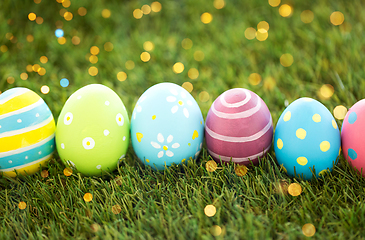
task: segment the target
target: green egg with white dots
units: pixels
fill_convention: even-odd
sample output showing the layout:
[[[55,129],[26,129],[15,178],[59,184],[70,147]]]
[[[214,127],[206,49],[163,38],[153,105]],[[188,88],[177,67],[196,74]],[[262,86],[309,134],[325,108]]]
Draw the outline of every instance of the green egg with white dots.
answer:
[[[116,169],[120,159],[124,157],[127,151],[129,142],[129,118],[125,107],[119,96],[112,89],[100,84],[92,84],[84,87],[73,93],[66,102],[58,118],[56,133],[56,144],[59,155],[61,159],[66,165],[77,169],[80,173],[90,176],[100,175],[104,171],[112,171]]]

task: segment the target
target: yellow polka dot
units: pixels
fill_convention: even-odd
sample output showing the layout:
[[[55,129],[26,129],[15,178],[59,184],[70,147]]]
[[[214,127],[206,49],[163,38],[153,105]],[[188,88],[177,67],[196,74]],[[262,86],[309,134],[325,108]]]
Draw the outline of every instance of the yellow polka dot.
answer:
[[[325,152],[329,150],[330,148],[330,143],[327,141],[322,141],[320,144],[320,148],[322,152]]]
[[[191,146],[191,143],[188,143],[189,146]]]
[[[198,130],[194,130],[192,138],[194,141],[194,139],[199,137],[199,135],[197,131]]]
[[[298,157],[297,159],[297,163],[303,166],[305,166],[307,164],[308,160],[304,157]]]
[[[283,147],[283,141],[279,138],[277,141],[277,147],[280,149],[284,148]]]
[[[326,169],[323,170],[319,172],[319,176],[323,176],[327,173],[330,172]]]
[[[332,126],[336,129],[337,129],[337,125],[335,121],[336,120],[332,120]]]
[[[283,120],[286,122],[290,120],[291,118],[291,113],[292,112],[288,111],[287,112],[284,116]]]
[[[186,161],[185,157],[184,159],[182,159],[181,163],[182,161],[182,163]]]
[[[321,116],[318,114],[314,114],[312,118],[313,121],[318,123],[319,122],[321,121]]]
[[[141,142],[142,137],[143,139],[143,134],[138,132],[137,131],[136,135],[138,142]]]
[[[202,121],[200,121],[200,124],[202,124]]]
[[[146,162],[149,163],[151,161],[148,159],[146,159]]]
[[[156,119],[156,115],[153,115],[152,118],[154,121]]]
[[[304,129],[300,128],[298,130],[297,128],[296,135],[299,139],[304,139],[306,136],[306,131]]]

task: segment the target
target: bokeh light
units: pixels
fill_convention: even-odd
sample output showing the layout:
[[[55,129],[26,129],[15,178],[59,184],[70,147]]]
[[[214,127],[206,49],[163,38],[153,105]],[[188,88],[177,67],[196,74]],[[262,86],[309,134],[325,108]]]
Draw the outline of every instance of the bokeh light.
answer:
[[[40,58],[40,62],[44,64],[48,62],[48,58],[45,56],[41,56]]]
[[[268,0],[269,5],[273,7],[276,7],[280,5],[281,1],[282,0]]]
[[[20,76],[20,78],[23,80],[27,80],[28,78],[28,74],[24,72],[25,73],[21,73]]]
[[[293,64],[294,60],[292,55],[288,53],[283,54],[280,58],[280,62],[282,66],[287,67],[291,66]]]
[[[262,78],[260,74],[256,73],[252,73],[252,75],[251,73],[248,79],[250,84],[255,86],[259,84],[261,82]]]
[[[42,76],[46,74],[46,69],[44,68],[40,68],[38,72],[39,75]]]
[[[204,91],[203,91],[199,93],[199,100],[202,102],[207,102],[210,98],[210,96],[208,92]]]
[[[90,53],[94,55],[98,55],[100,51],[100,49],[96,46],[92,46],[90,49]]]
[[[261,41],[265,41],[268,37],[268,31],[262,28],[261,28],[256,32],[256,36],[257,40]]]
[[[98,68],[97,68],[94,66],[93,66],[89,68],[88,73],[92,76],[96,76],[98,73]]]
[[[192,69],[189,69],[188,73],[188,77],[191,79],[197,79],[199,75],[199,71],[195,68],[190,68]]]
[[[173,69],[174,73],[178,74],[183,72],[184,71],[184,67],[183,63],[179,62],[178,62],[173,65]]]
[[[346,107],[342,105],[340,105],[336,106],[333,110],[333,114],[335,118],[339,120],[343,120],[344,119],[346,115],[348,110],[347,109]]]
[[[287,4],[284,4],[280,6],[279,10],[279,14],[283,17],[290,17],[292,14],[292,8],[291,6]]]
[[[264,80],[264,85],[263,83],[264,89],[265,89],[270,91],[274,89],[276,85],[276,82],[274,78],[270,76],[268,78],[267,76]]]
[[[78,14],[81,16],[85,16],[87,13],[87,9],[85,7],[82,7],[78,8]]]
[[[89,59],[90,63],[94,64],[98,62],[98,57],[94,55],[90,55]]]
[[[36,19],[36,23],[38,24],[42,24],[44,22],[43,18],[38,16]]]
[[[31,34],[27,35],[26,39],[28,43],[29,42],[33,42],[34,40],[34,39],[33,35],[29,35]]]
[[[203,61],[205,57],[204,53],[202,51],[198,50],[194,52],[194,59],[197,61]]]
[[[101,13],[102,17],[105,18],[109,18],[111,15],[111,11],[108,9],[103,9]]]
[[[147,15],[151,13],[151,7],[148,5],[144,5],[141,7],[141,11],[142,9],[143,14]]]
[[[128,70],[132,70],[135,66],[135,64],[132,60],[128,60],[125,64],[125,66]]]
[[[265,21],[262,21],[258,23],[257,27],[258,31],[259,29],[263,29],[267,31],[269,30],[269,23]]]
[[[204,211],[205,215],[209,217],[213,217],[216,213],[216,207],[213,205],[207,205],[204,209]]]
[[[68,12],[66,9],[62,8],[63,9],[60,9],[59,13],[61,17],[64,17],[65,13]]]
[[[8,47],[6,45],[2,45],[0,48],[0,51],[4,53],[8,51]]]
[[[70,86],[69,85],[69,80],[65,78],[62,78],[60,81],[60,85],[65,88],[66,87]]]
[[[222,228],[221,227],[217,225],[213,225],[210,229],[210,231],[212,235],[218,237],[216,236],[220,236],[222,232]]]
[[[41,0],[34,0],[34,3],[38,4],[41,3]]]
[[[63,26],[63,22],[59,20],[58,21],[57,20],[55,24],[56,28],[61,29]]]
[[[32,66],[32,70],[35,72],[38,72],[41,68],[39,64],[35,64]]]
[[[140,56],[141,60],[144,62],[148,62],[151,58],[150,54],[147,52],[142,52]]]
[[[314,236],[315,232],[316,234],[316,229],[314,225],[310,223],[306,223],[308,224],[303,225],[302,230],[303,235],[307,236],[305,237],[310,237]]]
[[[26,66],[26,71],[28,72],[32,72],[33,70],[33,66],[29,64]]]
[[[344,17],[343,13],[339,12],[340,11],[337,11],[333,12],[330,16],[330,22],[334,25],[336,26],[341,25],[344,21]]]
[[[62,45],[66,43],[66,38],[64,37],[60,37],[57,39],[59,44]]]
[[[150,41],[146,41],[145,43],[144,41],[143,47],[145,51],[152,51],[154,48],[154,44]]]
[[[156,1],[152,3],[151,6],[151,10],[154,12],[160,12],[162,8],[162,5],[158,2]]]
[[[135,9],[133,12],[133,14],[134,18],[139,19],[141,19],[143,15],[143,14],[142,10],[138,9]]]
[[[339,26],[341,33],[346,34],[346,33],[350,33],[352,29],[352,25],[348,22],[345,22]]]
[[[193,91],[193,84],[189,82],[184,82],[182,85],[182,87],[190,93]]]
[[[118,72],[117,77],[118,80],[121,81],[121,82],[126,80],[127,78],[127,74],[125,72],[121,71],[122,72]]]
[[[108,52],[111,52],[113,50],[114,46],[111,42],[106,42],[104,45],[104,50]]]
[[[64,15],[65,20],[67,21],[71,21],[73,18],[73,14],[70,12],[66,12]]]
[[[50,92],[50,88],[46,85],[43,85],[40,90],[41,90],[41,93],[46,95],[47,94]]]
[[[65,36],[64,35],[64,31],[61,29],[57,29],[55,32],[55,36],[58,38]]]
[[[187,38],[186,38],[182,40],[182,47],[187,50],[191,48],[193,45],[193,43],[191,39]]]
[[[77,36],[73,36],[71,41],[72,41],[73,44],[76,45],[80,44],[81,41],[79,37]]]
[[[62,0],[62,6],[66,8],[67,8],[71,5],[71,1],[69,0]]]
[[[28,14],[28,18],[31,22],[32,21],[36,20],[36,14],[32,12]]]
[[[7,83],[9,84],[13,84],[15,82],[15,78],[11,76],[10,75],[7,79]]]
[[[305,10],[301,13],[300,18],[301,16],[301,21],[304,23],[311,23],[313,21],[314,17],[314,15],[312,11],[310,10]]]
[[[256,35],[256,30],[254,28],[250,27],[246,29],[244,33],[246,38],[249,40],[255,39]]]
[[[220,9],[224,8],[225,4],[225,1],[223,0],[214,0],[213,5],[216,9]]]
[[[329,99],[334,93],[334,89],[332,85],[328,84],[324,84],[320,89],[320,93],[321,97],[323,97],[325,99]]]
[[[201,21],[205,24],[209,24],[213,19],[213,18],[212,14],[211,14],[207,12],[206,12],[202,14],[201,17]]]
[[[5,34],[6,38],[6,39],[11,40],[13,38],[13,34],[11,33],[7,33]]]

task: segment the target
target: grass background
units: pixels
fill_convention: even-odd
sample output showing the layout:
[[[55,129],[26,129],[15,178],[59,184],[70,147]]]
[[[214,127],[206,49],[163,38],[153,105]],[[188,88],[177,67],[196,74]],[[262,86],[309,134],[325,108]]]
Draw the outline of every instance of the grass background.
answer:
[[[362,98],[365,90],[364,78],[365,14],[361,1],[282,1],[293,7],[293,14],[287,18],[281,17],[277,7],[271,7],[266,0],[252,1],[227,1],[223,9],[215,9],[212,1],[161,1],[162,8],[160,12],[148,14],[139,19],[133,18],[133,10],[154,1],[72,1],[67,10],[73,14],[72,21],[66,21],[58,12],[64,8],[60,2],[43,0],[38,4],[32,1],[14,1],[6,0],[1,2],[0,19],[0,44],[8,49],[0,52],[0,92],[18,86],[28,87],[43,97],[57,118],[67,98],[80,87],[92,83],[101,83],[111,88],[121,97],[130,115],[139,96],[149,87],[157,83],[167,81],[181,85],[188,80],[195,87],[191,93],[198,103],[205,117],[214,99],[229,88],[242,87],[254,91],[267,103],[275,124],[288,102],[306,96],[318,99],[332,112],[337,104],[349,107]],[[198,161],[156,172],[139,165],[130,146],[126,159],[115,172],[99,177],[85,177],[75,173],[67,178],[63,173],[64,167],[57,156],[48,165],[49,177],[43,178],[39,173],[20,179],[0,178],[0,238],[55,239],[63,238],[132,239],[306,239],[300,228],[306,223],[312,223],[317,229],[313,239],[364,239],[365,213],[364,197],[365,181],[353,171],[342,157],[332,173],[309,182],[290,178],[277,166],[273,150],[258,166],[250,167],[247,176],[239,177],[235,174],[233,165],[222,166],[212,173],[206,171],[205,164],[210,158],[204,148]],[[270,25],[268,39],[263,41],[245,39],[245,30],[249,27],[255,28],[260,21],[267,21]],[[278,191],[278,184],[297,182],[303,187],[303,193],[296,198]],[[27,80],[21,80],[20,74],[26,72],[26,65],[39,64],[47,70],[44,76],[29,71]],[[154,43],[150,61],[142,63],[140,56],[145,41]],[[54,34],[57,20],[62,22],[66,40],[64,45],[59,44]],[[346,21],[340,26],[331,25],[330,16],[333,11],[342,11]],[[285,52],[291,54],[295,62],[289,67],[282,67],[279,59]],[[88,60],[91,46],[99,46],[98,62],[92,65]],[[330,98],[323,98],[319,89],[325,84],[333,85],[334,93]],[[300,15],[305,9],[314,12],[314,20],[308,24],[302,23]],[[218,212],[212,218],[204,215],[204,206],[214,204]],[[263,80],[257,85],[251,85],[248,80],[251,73],[259,73]],[[45,21],[40,25],[27,18],[31,11],[42,17]],[[185,69],[180,75],[173,72],[172,66],[177,62],[183,62]],[[199,18],[205,12],[212,13],[213,21],[204,25]],[[210,230],[213,225],[221,226],[223,232],[215,238]],[[187,72],[191,68],[199,69],[198,79],[190,79]],[[192,39],[193,47],[185,50],[180,43],[186,38]],[[194,51],[202,51],[205,56],[204,61],[195,61]],[[122,70],[128,75],[125,81],[118,81],[116,74]],[[209,100],[202,102],[198,95],[203,91],[209,92]],[[89,76],[88,69],[92,66],[99,68],[97,76]],[[65,77],[71,82],[67,88],[61,87],[59,81]],[[46,96],[39,91],[42,85],[50,86],[50,91]],[[87,13],[84,17],[77,14],[78,7],[86,7]],[[102,9],[111,10],[111,18],[102,18]],[[114,47],[111,52],[105,51],[103,45],[110,41]],[[84,202],[83,197],[88,192],[93,194],[92,202]],[[117,204],[121,206],[120,214],[113,214],[112,207]],[[136,66],[127,70],[125,63],[131,59]],[[79,45],[72,44],[72,36],[78,36],[81,41]],[[20,201],[27,202],[25,211],[17,208]],[[48,63],[42,64],[39,60],[41,56],[48,56]],[[33,43],[26,40],[28,35],[35,37]],[[8,77],[13,77],[16,82],[9,84]],[[8,37],[10,32],[16,39]]]

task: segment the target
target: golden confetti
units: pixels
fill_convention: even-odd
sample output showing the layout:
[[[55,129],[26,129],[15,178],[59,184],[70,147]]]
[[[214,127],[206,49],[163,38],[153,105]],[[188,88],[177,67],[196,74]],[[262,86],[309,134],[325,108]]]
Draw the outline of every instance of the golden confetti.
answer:
[[[115,180],[116,184],[119,186],[123,184],[123,179],[120,177],[116,177]]]
[[[90,227],[93,232],[95,233],[100,229],[100,225],[96,223],[93,223]]]
[[[73,44],[76,45],[80,44],[80,40],[81,41],[79,37],[77,36],[73,36],[71,41],[72,41]]]
[[[284,4],[280,6],[279,10],[279,14],[283,17],[290,17],[292,14],[292,8],[291,6],[287,4]]]
[[[41,173],[41,177],[46,178],[50,175],[49,174],[48,170],[43,170]]]
[[[87,13],[87,9],[84,7],[80,7],[78,10],[78,14],[81,16],[85,16]]]
[[[182,47],[187,50],[191,48],[193,45],[193,43],[191,39],[187,38],[186,38],[182,40]]]
[[[116,215],[120,213],[122,209],[120,205],[117,204],[112,207],[112,212]]]
[[[236,175],[241,177],[246,175],[248,170],[246,166],[244,165],[238,165],[235,167],[235,171]]]
[[[262,21],[258,23],[257,28],[258,29],[263,29],[267,31],[269,30],[269,25],[266,21]]]
[[[289,185],[288,188],[288,193],[293,196],[298,196],[302,193],[302,189],[301,185],[300,185],[297,183],[293,183]]]
[[[337,11],[333,12],[330,16],[330,22],[334,25],[336,26],[341,25],[344,21],[344,17],[343,13],[339,12],[340,11]]]
[[[139,19],[141,19],[143,17],[143,13],[142,10],[138,9],[135,9],[133,12],[133,14],[134,18]]]
[[[40,62],[44,64],[48,62],[48,58],[46,56],[42,56],[41,58],[40,56]]]
[[[246,38],[249,40],[251,40],[255,38],[256,36],[256,30],[254,28],[250,27],[246,29],[244,33]]]
[[[268,0],[269,5],[273,7],[276,7],[280,5],[281,1],[282,0]]]
[[[28,18],[31,22],[32,21],[36,20],[36,14],[34,13],[30,13],[28,14]]]
[[[97,68],[93,66],[89,68],[88,73],[92,76],[96,76],[98,73],[98,68]]]
[[[286,180],[281,180],[273,186],[275,186],[275,192],[276,194],[280,194],[284,195],[288,193],[288,182],[287,184]]]
[[[103,9],[101,13],[102,17],[105,18],[109,18],[111,15],[111,11],[108,9]]]
[[[26,207],[26,203],[23,201],[19,202],[19,206],[18,204],[19,209],[24,210]]]
[[[2,45],[0,48],[0,51],[4,53],[8,51],[8,47],[6,45]]]
[[[21,73],[20,76],[20,78],[23,80],[27,80],[28,78],[28,74],[24,72],[25,73]]]
[[[143,47],[145,51],[152,51],[154,48],[154,44],[150,41],[146,41],[145,43],[144,41]]]
[[[125,72],[121,71],[122,72],[118,72],[117,77],[118,80],[121,81],[121,82],[126,80],[127,78],[127,74]]]
[[[47,94],[50,92],[50,88],[46,85],[43,85],[40,90],[41,90],[42,93],[46,95]]]
[[[62,45],[66,43],[66,38],[64,37],[60,37],[57,39],[59,44]]]
[[[86,193],[83,197],[84,201],[87,202],[88,202],[92,201],[93,197],[94,196],[90,193]]]
[[[214,0],[213,5],[216,9],[220,9],[224,8],[225,4],[225,1],[223,0]]]
[[[211,160],[207,162],[206,165],[206,170],[209,172],[214,172],[217,168],[217,163],[213,160]]]
[[[66,177],[67,175],[67,177],[72,175],[73,172],[71,168],[66,167],[63,172]]]
[[[98,57],[94,55],[90,55],[89,59],[90,63],[94,64],[98,62]]]
[[[7,83],[9,84],[13,84],[15,81],[14,77],[11,77],[11,76],[7,78]]]
[[[192,92],[193,88],[193,84],[189,82],[184,82],[182,85],[182,87],[190,93]]]
[[[292,65],[294,60],[292,55],[288,53],[283,54],[280,58],[280,62],[282,66],[287,67],[288,67]]]
[[[334,89],[332,85],[328,84],[324,84],[320,89],[320,93],[321,97],[325,98],[323,99],[327,99],[331,98],[334,93]]]
[[[210,98],[210,96],[208,92],[204,91],[203,91],[199,93],[199,100],[202,102],[207,102]]]
[[[210,13],[206,12],[202,14],[201,17],[201,21],[205,24],[209,24],[213,19],[213,17]]]
[[[135,64],[132,60],[128,60],[125,64],[125,66],[128,70],[132,70],[135,66]]]
[[[335,107],[333,111],[334,117],[339,120],[343,120],[345,117],[347,113],[347,109],[346,107],[342,105],[339,105]]]
[[[184,67],[183,63],[179,62],[178,62],[173,65],[173,69],[174,73],[178,74],[183,72],[184,71]]]
[[[207,205],[204,209],[204,211],[205,215],[209,217],[213,217],[216,213],[216,207],[213,205]]]
[[[314,235],[316,231],[316,229],[314,225],[310,223],[306,223],[308,224],[303,225],[302,230],[303,235],[307,236],[305,237],[310,237],[314,236]]]
[[[268,37],[268,31],[262,28],[260,28],[256,33],[256,39],[260,41],[265,41]]]
[[[195,68],[190,68],[192,69],[189,69],[188,73],[188,77],[191,79],[197,79],[199,75],[199,71]]]
[[[196,61],[200,61],[204,60],[205,55],[204,54],[202,51],[198,50],[194,52],[194,58]]]
[[[144,5],[141,7],[141,11],[142,9],[143,14],[147,15],[151,13],[151,7],[148,5]]]
[[[301,16],[300,14],[301,20],[302,22],[307,24],[312,22],[314,18],[314,15],[312,11],[310,10],[304,10],[301,14]]]
[[[157,2],[153,2],[151,5],[151,10],[154,12],[160,12],[162,8],[162,7],[160,3],[156,1]]]
[[[73,18],[73,14],[70,12],[66,12],[63,17],[64,17],[66,21],[71,21]]]
[[[251,73],[248,79],[250,84],[256,86],[254,85],[258,85],[261,82],[262,78],[260,75],[261,74],[256,73],[252,73],[252,75]]]
[[[92,46],[90,49],[90,53],[93,55],[98,55],[100,51],[100,49],[96,46]]]
[[[27,35],[26,40],[29,42],[33,42],[34,41],[34,37],[31,35]]]
[[[143,62],[147,62],[151,59],[151,55],[147,52],[142,52],[140,56],[140,57]]]

